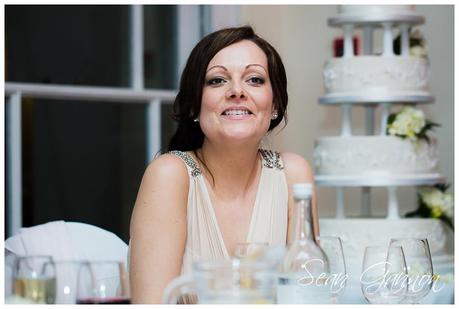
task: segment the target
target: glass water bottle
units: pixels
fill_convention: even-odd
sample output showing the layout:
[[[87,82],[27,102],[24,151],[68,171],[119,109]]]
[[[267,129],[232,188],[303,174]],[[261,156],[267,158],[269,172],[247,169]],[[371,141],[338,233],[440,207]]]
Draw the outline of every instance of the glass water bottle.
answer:
[[[286,253],[284,256],[278,280],[277,293],[277,303],[304,304],[312,304],[329,303],[330,299],[330,292],[328,284],[329,272],[329,265],[327,257],[323,250],[316,244],[312,220],[312,183],[299,183],[293,185],[293,194],[295,202],[294,217],[293,215],[294,232],[292,241],[289,245]]]

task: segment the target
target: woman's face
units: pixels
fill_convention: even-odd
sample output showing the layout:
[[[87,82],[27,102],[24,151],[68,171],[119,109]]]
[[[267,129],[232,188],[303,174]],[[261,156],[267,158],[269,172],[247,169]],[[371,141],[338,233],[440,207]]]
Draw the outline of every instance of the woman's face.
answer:
[[[269,76],[267,58],[264,52],[254,43],[244,39],[219,51],[210,61],[207,68],[199,118],[201,128],[207,139],[216,142],[259,142],[268,130],[273,112],[273,94]]]

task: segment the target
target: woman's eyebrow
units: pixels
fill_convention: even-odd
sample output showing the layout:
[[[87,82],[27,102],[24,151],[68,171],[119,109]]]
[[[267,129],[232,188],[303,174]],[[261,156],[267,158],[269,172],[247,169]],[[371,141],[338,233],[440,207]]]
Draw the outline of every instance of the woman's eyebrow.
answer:
[[[220,68],[226,71],[228,71],[227,68],[221,65],[215,65],[211,67],[206,71],[206,73],[215,68]]]
[[[263,66],[259,64],[250,64],[246,66],[246,69],[252,66],[255,66],[260,67],[267,73],[268,73],[264,66]]]
[[[213,69],[218,68],[220,68],[224,70],[224,71],[228,71],[228,70],[225,66],[219,65],[215,65],[211,67],[206,71],[206,73]],[[267,73],[268,73],[266,69],[263,65],[259,64],[250,64],[246,66],[245,69],[247,69],[252,66],[255,66],[260,67]]]

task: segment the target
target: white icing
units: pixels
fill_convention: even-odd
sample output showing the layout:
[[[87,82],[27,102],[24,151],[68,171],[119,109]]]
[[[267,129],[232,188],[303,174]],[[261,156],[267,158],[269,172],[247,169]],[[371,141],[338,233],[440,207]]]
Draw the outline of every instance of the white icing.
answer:
[[[393,136],[352,136],[350,137],[321,137],[316,140],[314,152],[314,166],[318,175],[386,175],[415,174],[432,173],[437,171],[439,162],[438,155],[438,147],[435,139],[431,139],[429,143],[422,141],[416,143]]]
[[[323,76],[325,88],[327,93],[343,93],[357,91],[361,93],[372,92],[379,92],[384,93],[396,91],[420,91],[427,92],[429,89],[429,77],[430,73],[427,60],[422,58],[408,56],[391,56],[387,57],[370,55],[372,56],[359,56],[348,58],[334,58],[327,61],[323,71]]]

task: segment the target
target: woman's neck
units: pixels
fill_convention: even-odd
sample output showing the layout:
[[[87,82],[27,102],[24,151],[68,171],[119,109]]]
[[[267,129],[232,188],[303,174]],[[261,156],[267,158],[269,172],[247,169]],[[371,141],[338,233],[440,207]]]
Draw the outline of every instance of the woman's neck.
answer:
[[[205,164],[209,171],[203,171],[209,181],[215,194],[223,198],[235,198],[248,192],[250,188],[258,183],[261,166],[260,157],[258,153],[258,145],[251,146],[245,145],[238,147],[225,147],[221,145],[216,145],[204,140],[202,148],[198,150],[198,154]]]

